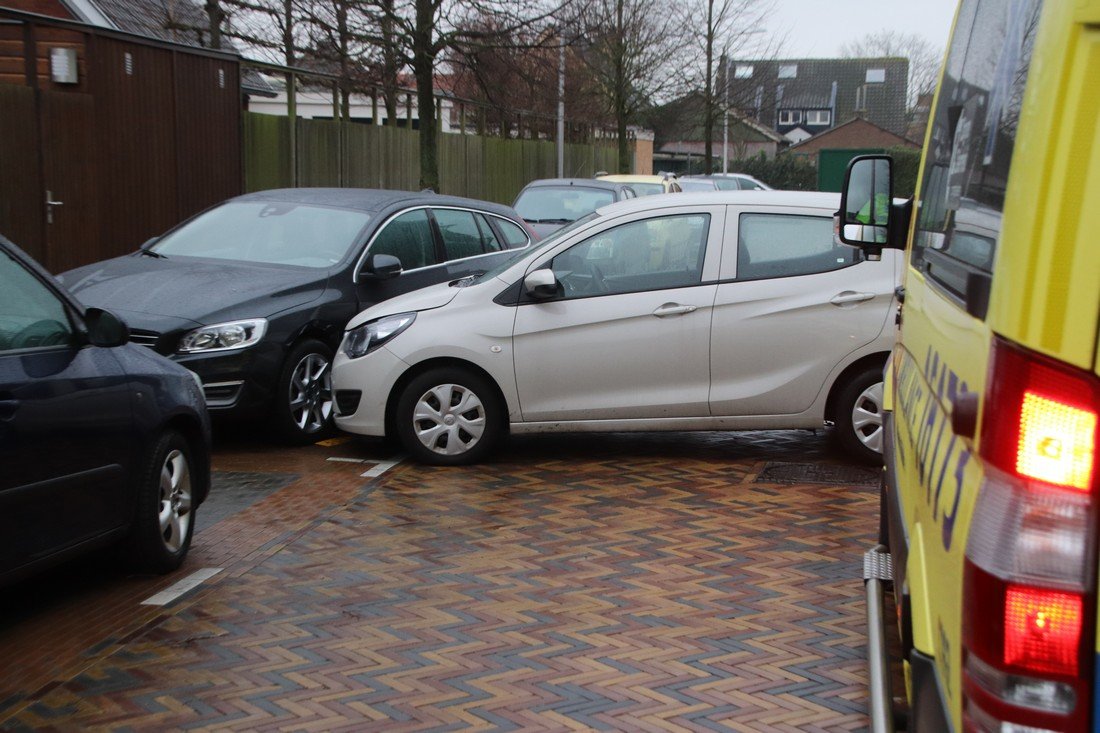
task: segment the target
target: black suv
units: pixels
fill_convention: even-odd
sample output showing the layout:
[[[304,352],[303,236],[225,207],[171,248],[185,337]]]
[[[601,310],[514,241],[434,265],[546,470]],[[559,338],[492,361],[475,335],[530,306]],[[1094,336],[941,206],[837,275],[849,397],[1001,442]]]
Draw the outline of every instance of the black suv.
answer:
[[[200,376],[212,417],[264,418],[287,441],[302,443],[316,441],[330,429],[333,404],[329,366],[348,320],[365,308],[407,291],[487,271],[533,240],[520,217],[509,207],[426,192],[315,188],[264,191],[237,197],[207,210],[128,255],[66,272],[61,278],[84,302],[118,312],[131,326],[134,340],[172,358]]]
[[[128,344],[128,329],[118,318],[100,309],[84,307],[55,284],[53,278],[10,242],[0,236],[0,467],[0,585],[82,552],[123,540],[128,556],[139,569],[163,572],[178,568],[190,546],[196,510],[209,492],[210,425],[196,377],[185,369],[141,347]]]

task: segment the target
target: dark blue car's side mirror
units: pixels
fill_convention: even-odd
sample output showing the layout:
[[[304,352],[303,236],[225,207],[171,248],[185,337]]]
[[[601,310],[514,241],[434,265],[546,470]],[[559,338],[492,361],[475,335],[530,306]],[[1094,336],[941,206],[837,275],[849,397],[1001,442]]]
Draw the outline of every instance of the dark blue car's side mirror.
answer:
[[[114,347],[123,345],[129,341],[130,335],[129,329],[123,321],[113,314],[107,311],[94,307],[87,310],[84,317],[89,341],[92,345],[103,347]]]

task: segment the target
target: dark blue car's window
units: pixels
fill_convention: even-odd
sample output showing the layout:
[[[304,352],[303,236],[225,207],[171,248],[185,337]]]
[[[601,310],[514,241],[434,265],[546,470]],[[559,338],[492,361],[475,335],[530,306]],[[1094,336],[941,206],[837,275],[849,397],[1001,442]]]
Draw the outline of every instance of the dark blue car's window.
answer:
[[[344,259],[368,223],[370,216],[363,212],[322,206],[303,205],[294,203],[241,201],[226,203],[201,215],[165,237],[150,249],[169,257],[188,256],[318,268],[330,267]]]
[[[63,303],[45,286],[19,263],[6,253],[0,252],[0,352],[33,348],[38,348],[74,344],[75,336]]]
[[[400,215],[389,221],[379,233],[370,247],[370,254],[389,254],[400,260],[404,270],[410,270],[431,265],[439,264],[427,210],[423,209],[416,209]]]

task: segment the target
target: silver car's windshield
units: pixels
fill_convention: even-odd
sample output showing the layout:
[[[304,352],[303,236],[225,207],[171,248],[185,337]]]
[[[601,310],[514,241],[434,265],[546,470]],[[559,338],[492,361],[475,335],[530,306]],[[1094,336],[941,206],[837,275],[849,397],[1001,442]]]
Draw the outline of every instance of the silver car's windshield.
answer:
[[[164,237],[149,249],[157,254],[171,258],[179,256],[211,258],[270,264],[290,265],[315,268],[326,268],[340,262],[359,239],[370,219],[370,215],[360,211],[285,202],[240,201],[226,203],[199,216]]]
[[[505,259],[492,269],[482,274],[476,279],[475,283],[484,282],[498,276],[512,266],[522,257],[532,256],[555,244],[561,239],[576,229],[585,225],[600,215],[596,212],[592,212],[555,231],[539,242],[523,250],[519,250],[512,256]]]

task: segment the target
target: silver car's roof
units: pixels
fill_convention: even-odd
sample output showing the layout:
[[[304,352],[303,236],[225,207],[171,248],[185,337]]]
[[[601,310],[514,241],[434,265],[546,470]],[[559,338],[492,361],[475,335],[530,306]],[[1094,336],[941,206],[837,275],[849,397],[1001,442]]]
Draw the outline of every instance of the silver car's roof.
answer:
[[[799,191],[762,190],[760,191],[741,191],[685,192],[646,196],[606,205],[596,210],[602,216],[617,215],[639,211],[647,211],[656,209],[696,205],[786,206],[795,207],[829,208],[836,210],[840,202],[840,193]]]

